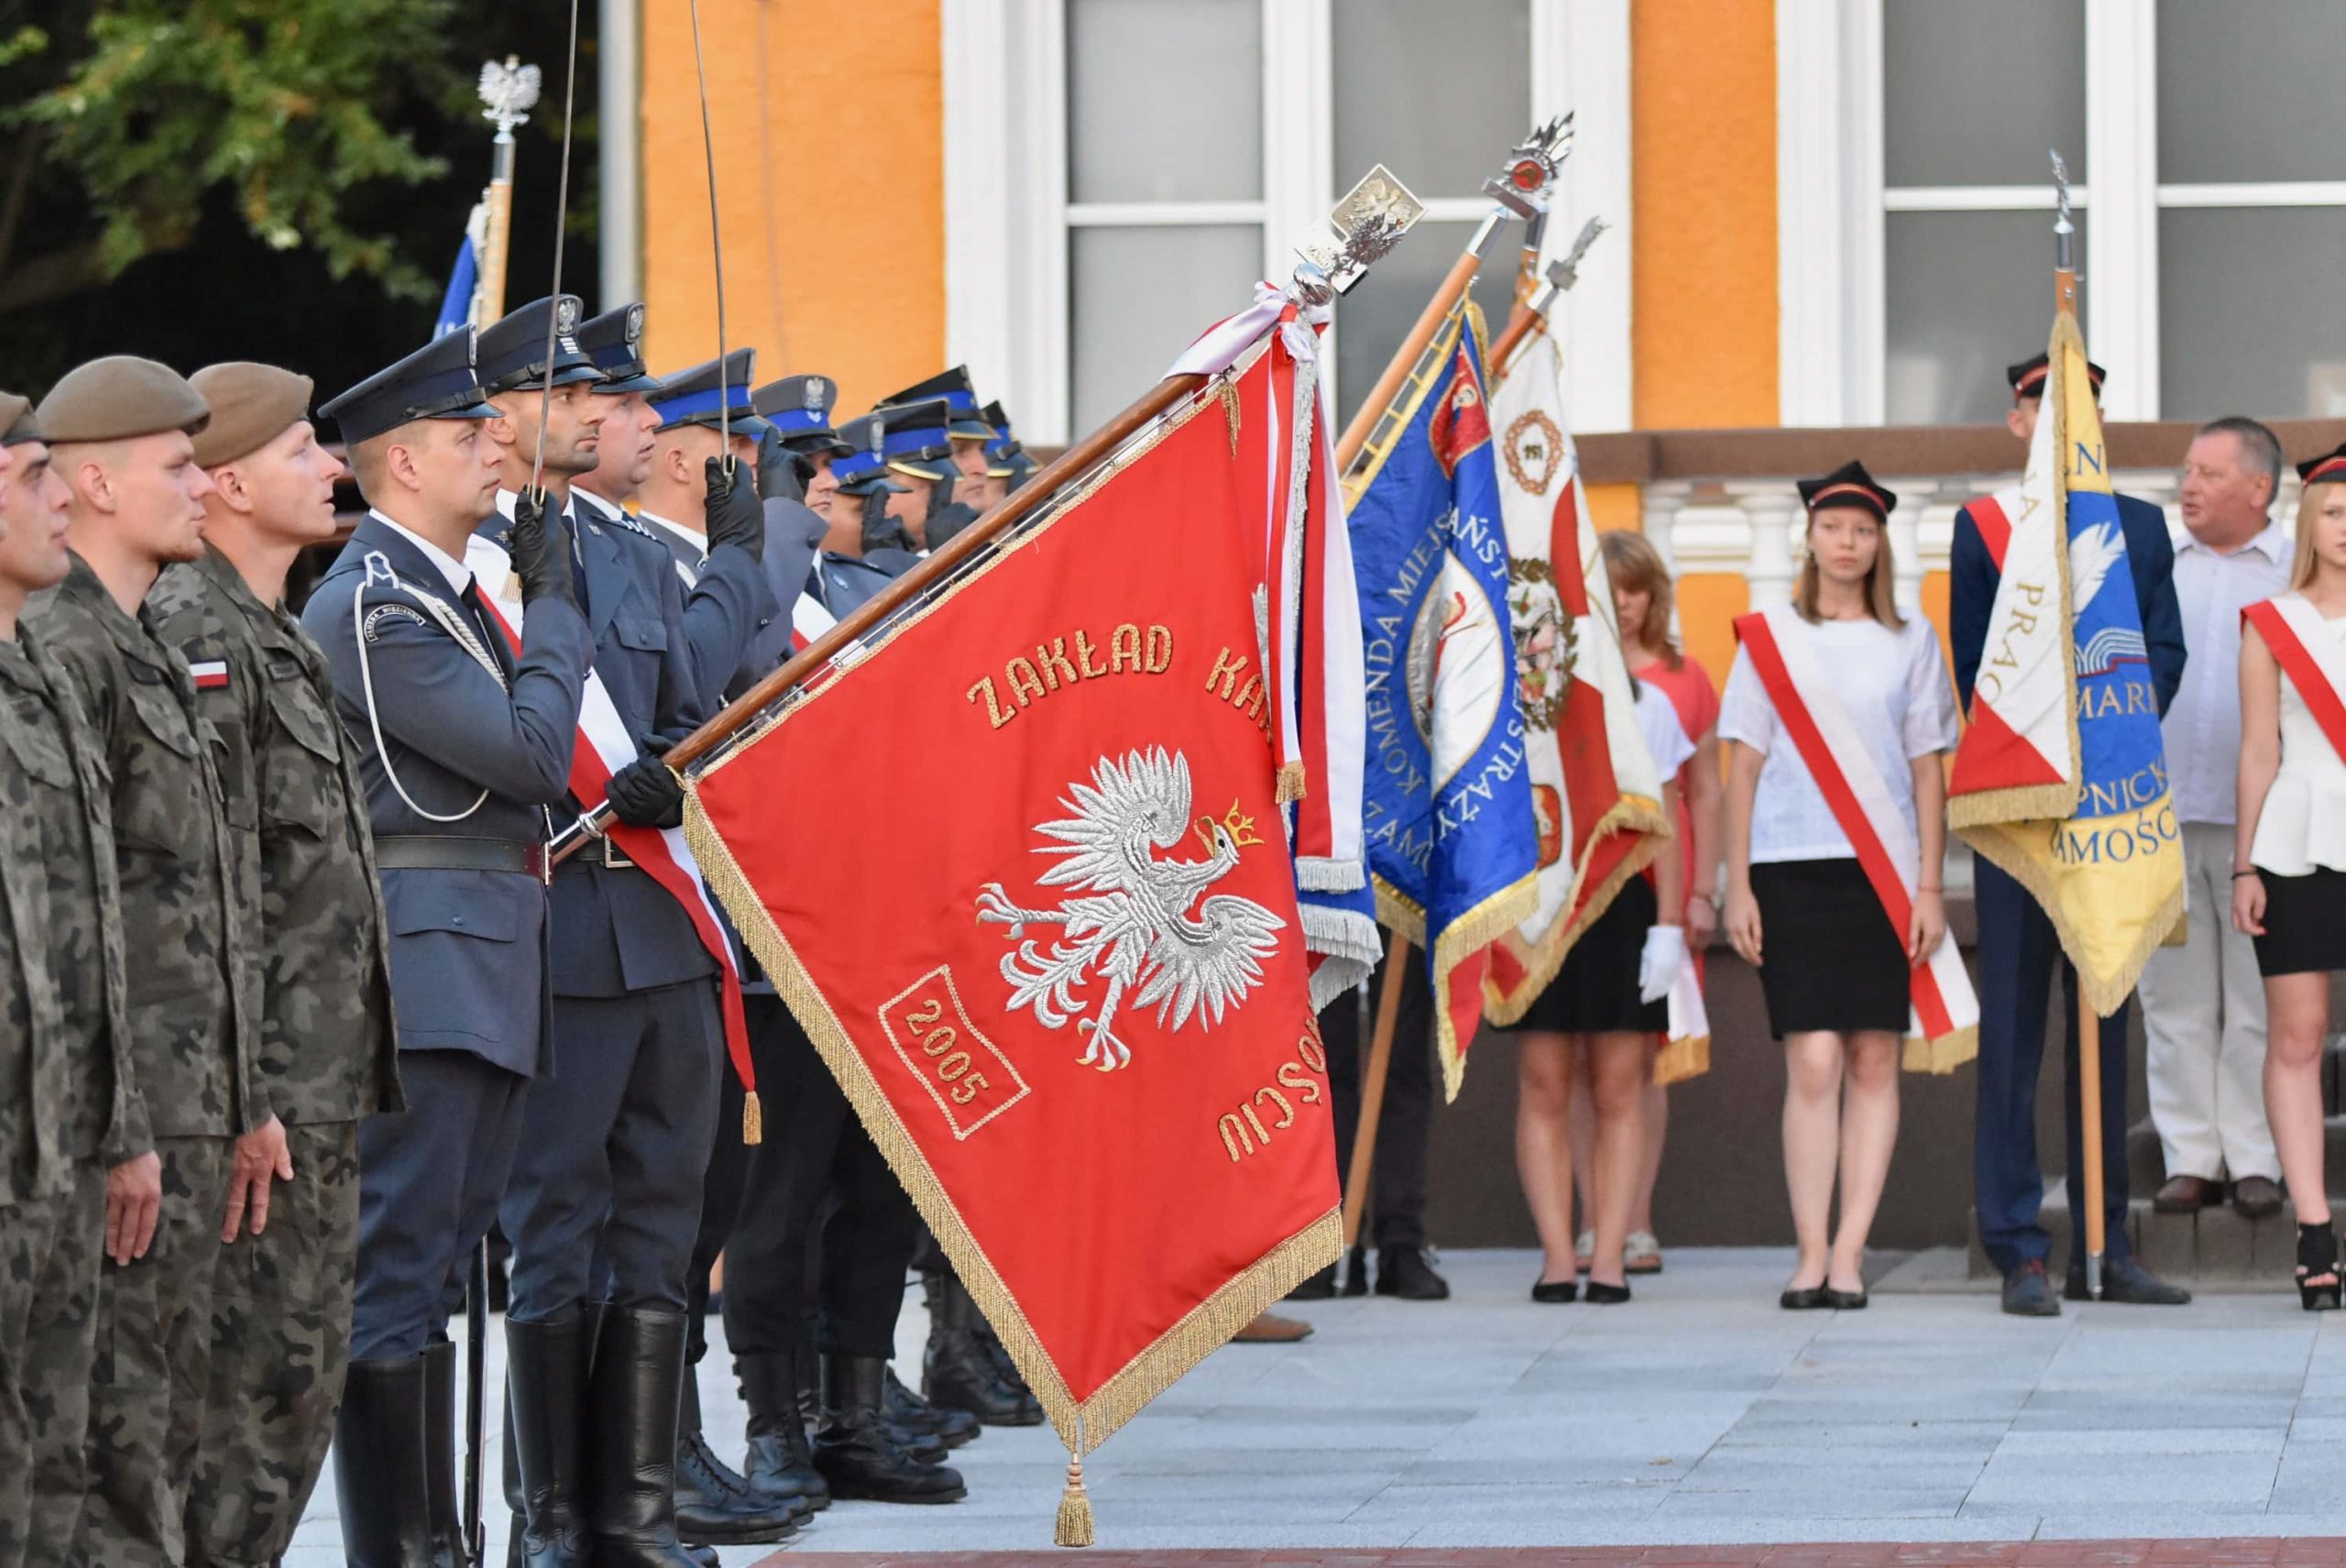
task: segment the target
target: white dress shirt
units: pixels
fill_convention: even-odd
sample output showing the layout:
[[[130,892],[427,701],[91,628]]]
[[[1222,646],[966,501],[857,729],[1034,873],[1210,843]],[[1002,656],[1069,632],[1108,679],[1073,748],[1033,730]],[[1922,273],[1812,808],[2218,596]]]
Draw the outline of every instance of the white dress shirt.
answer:
[[[1875,620],[1828,620],[1803,628],[1813,641],[1815,665],[1832,675],[1833,693],[1907,824],[1919,839],[1911,762],[1955,747],[1957,730],[1954,694],[1935,631],[1921,616],[1912,616],[1896,630]],[[1722,741],[1738,741],[1766,755],[1753,806],[1749,860],[1753,863],[1853,858],[1856,851],[1792,739],[1783,732],[1776,709],[1747,652],[1739,648],[1725,689],[1716,731]]]
[[[2174,579],[2187,655],[2181,684],[2163,722],[2164,747],[2173,804],[2182,822],[2230,825],[2235,821],[2238,758],[2241,741],[2239,676],[2242,613],[2246,607],[2287,590],[2294,543],[2277,522],[2272,522],[2242,546],[2228,554],[2210,548],[2187,533],[2176,548]]]

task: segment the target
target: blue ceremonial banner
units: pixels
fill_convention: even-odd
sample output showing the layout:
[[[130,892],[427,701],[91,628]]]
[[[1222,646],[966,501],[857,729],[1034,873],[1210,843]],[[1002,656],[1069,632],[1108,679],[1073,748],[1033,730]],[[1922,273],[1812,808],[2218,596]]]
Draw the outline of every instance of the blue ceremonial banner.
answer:
[[[2181,850],[2142,620],[2083,345],[2071,317],[2056,317],[2041,414],[2010,536],[1999,555],[2000,577],[1968,729],[1953,767],[1949,819],[1966,840],[2029,889],[2047,912],[2097,1013],[2109,1017],[2126,1000],[2150,954],[2174,928],[2184,906]]]
[[[1351,480],[1350,532],[1362,618],[1366,685],[1365,836],[1381,921],[1426,950],[1447,1094],[1454,1098],[1481,1009],[1485,948],[1535,907],[1538,843],[1507,602],[1509,561],[1482,376],[1479,321],[1464,299],[1446,319],[1370,442],[1366,466]]]
[[[463,328],[470,323],[478,280],[478,257],[475,237],[468,228],[457,254],[433,329],[434,339]]]

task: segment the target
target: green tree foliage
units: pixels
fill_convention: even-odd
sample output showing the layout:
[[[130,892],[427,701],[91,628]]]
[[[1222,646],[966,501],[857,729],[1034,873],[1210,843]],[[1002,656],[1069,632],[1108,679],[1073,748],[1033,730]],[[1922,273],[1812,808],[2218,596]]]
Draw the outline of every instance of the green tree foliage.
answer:
[[[433,281],[386,234],[365,232],[351,220],[352,194],[378,181],[412,187],[447,172],[444,161],[420,150],[398,113],[419,95],[448,104],[466,90],[450,63],[452,0],[100,0],[88,15],[85,52],[62,66],[61,78],[18,111],[48,158],[71,170],[87,194],[99,230],[78,271],[84,282],[115,277],[143,256],[188,245],[209,196],[224,192],[252,235],[272,250],[313,249],[334,279],[364,274],[395,295],[423,298]],[[18,34],[17,52],[29,53],[41,40]],[[50,50],[84,40],[48,39]]]

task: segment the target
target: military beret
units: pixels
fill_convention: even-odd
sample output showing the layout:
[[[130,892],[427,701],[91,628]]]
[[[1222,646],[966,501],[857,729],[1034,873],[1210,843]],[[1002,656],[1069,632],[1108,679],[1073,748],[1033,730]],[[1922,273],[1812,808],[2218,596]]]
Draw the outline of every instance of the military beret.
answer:
[[[214,411],[211,422],[195,440],[195,463],[210,468],[249,455],[307,418],[313,384],[311,378],[277,367],[251,362],[227,362],[204,367],[194,374],[190,383]]]
[[[106,442],[176,431],[195,434],[205,428],[212,412],[201,393],[175,371],[155,361],[132,356],[110,356],[85,363],[68,373],[38,405],[38,416],[46,439],[52,444]]]
[[[29,400],[17,394],[0,392],[0,446],[41,440],[42,436]]]

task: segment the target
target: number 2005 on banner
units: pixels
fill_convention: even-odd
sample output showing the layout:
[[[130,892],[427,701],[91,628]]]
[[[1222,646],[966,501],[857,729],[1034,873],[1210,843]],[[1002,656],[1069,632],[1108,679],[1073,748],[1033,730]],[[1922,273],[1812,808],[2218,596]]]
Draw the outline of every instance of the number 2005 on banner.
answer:
[[[957,1141],[967,1137],[1030,1093],[1008,1058],[972,1025],[958,995],[948,966],[938,966],[881,1007],[880,1019],[898,1057],[925,1088],[943,1113]]]

